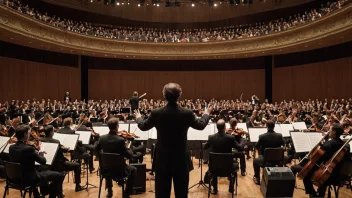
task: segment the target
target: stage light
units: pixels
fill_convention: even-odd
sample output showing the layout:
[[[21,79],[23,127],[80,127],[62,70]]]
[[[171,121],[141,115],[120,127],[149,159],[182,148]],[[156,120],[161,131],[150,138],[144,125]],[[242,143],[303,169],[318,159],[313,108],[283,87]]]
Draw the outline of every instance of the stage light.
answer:
[[[128,5],[130,4],[129,2]]]
[[[122,4],[123,5],[124,5],[123,1]]]
[[[214,7],[217,7],[217,4],[215,2]]]
[[[194,7],[196,5],[192,3],[192,5],[190,6]]]
[[[159,4],[157,4],[157,7],[159,7]]]
[[[155,4],[154,2],[153,6],[157,5]]]
[[[140,4],[138,4],[138,7],[140,7]]]
[[[121,3],[117,2],[117,6],[121,5],[119,4]]]

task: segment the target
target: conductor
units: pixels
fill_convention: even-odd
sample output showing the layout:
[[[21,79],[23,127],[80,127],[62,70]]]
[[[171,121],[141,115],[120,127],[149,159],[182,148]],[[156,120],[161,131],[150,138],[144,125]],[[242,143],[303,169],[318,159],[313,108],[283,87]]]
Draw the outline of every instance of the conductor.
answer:
[[[203,130],[207,125],[209,121],[209,113],[213,110],[210,108],[205,112],[201,118],[197,119],[191,110],[183,108],[178,106],[177,102],[182,93],[180,85],[173,83],[169,83],[164,86],[163,91],[163,95],[167,102],[167,106],[153,110],[147,120],[142,119],[138,109],[135,113],[139,129],[145,131],[155,127],[157,131],[157,143],[155,153],[155,175],[156,173],[155,184],[156,198],[163,198],[170,197],[172,180],[174,183],[175,196],[179,198],[186,198],[188,195],[189,173],[191,169],[191,161],[189,153],[187,151],[187,134],[189,127],[199,130]]]
[[[129,102],[131,106],[131,113],[135,112],[134,111],[139,109],[139,100],[145,96],[147,94],[145,93],[138,97],[138,93],[139,92],[135,91],[133,92],[133,96],[131,97]]]

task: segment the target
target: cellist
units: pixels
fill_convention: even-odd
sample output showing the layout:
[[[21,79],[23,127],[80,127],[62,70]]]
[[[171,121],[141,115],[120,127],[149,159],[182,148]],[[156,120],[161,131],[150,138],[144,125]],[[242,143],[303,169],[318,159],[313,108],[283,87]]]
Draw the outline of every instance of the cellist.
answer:
[[[343,129],[341,125],[337,123],[333,123],[330,128],[329,131],[329,140],[320,145],[320,148],[325,151],[323,155],[321,157],[316,164],[319,165],[327,161],[342,147],[344,143],[340,138],[340,137],[344,130]],[[305,187],[306,194],[309,194],[311,198],[312,197],[324,197],[326,189],[328,185],[331,181],[335,181],[338,178],[342,163],[341,163],[337,165],[327,182],[322,185],[318,188],[317,193],[313,187],[312,181],[312,177],[315,172],[319,167],[318,166],[314,166],[312,170],[303,178],[303,182]],[[302,166],[298,165],[295,165],[291,167],[291,169],[294,174],[302,170]]]

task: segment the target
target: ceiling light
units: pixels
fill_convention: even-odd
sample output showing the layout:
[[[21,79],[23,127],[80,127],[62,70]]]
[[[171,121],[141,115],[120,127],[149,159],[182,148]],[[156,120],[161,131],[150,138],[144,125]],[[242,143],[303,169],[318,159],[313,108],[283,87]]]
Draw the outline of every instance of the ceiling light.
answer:
[[[138,4],[138,7],[140,7],[140,4]]]
[[[116,3],[119,7],[120,3],[119,2]]]
[[[123,1],[122,4],[123,5],[124,5]]]
[[[152,5],[155,6],[155,3]]]
[[[128,5],[130,4],[129,2]]]
[[[159,4],[157,4],[157,7],[159,7]]]
[[[192,3],[192,5],[190,6],[194,7],[196,5]]]
[[[214,7],[217,7],[217,4],[215,2]]]

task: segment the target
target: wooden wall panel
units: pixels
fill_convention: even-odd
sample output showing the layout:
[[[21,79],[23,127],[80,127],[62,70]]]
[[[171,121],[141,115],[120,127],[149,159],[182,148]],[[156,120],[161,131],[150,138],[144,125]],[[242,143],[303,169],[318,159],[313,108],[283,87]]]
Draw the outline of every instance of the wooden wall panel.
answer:
[[[183,90],[182,98],[193,99],[202,98],[208,100],[212,98],[221,99],[235,99],[240,97],[241,93],[244,94],[243,98],[249,99],[251,95],[256,94],[261,98],[264,98],[264,70],[248,70],[226,71],[142,71],[103,70],[90,69],[88,73],[89,79],[89,99],[114,99],[127,98],[131,97],[133,91],[137,91],[141,94],[145,92],[147,93],[147,98],[162,99],[162,89],[165,84],[171,82],[175,82],[180,84]]]
[[[333,98],[347,98],[352,97],[351,91],[352,79],[352,57],[348,57],[339,59],[296,66],[289,67],[275,68],[273,70],[273,101],[278,101],[294,99],[300,100],[315,99],[322,99],[327,98],[330,100]]]
[[[1,78],[0,83],[0,103],[9,100],[25,100],[33,98],[42,99],[63,100],[64,92],[69,91],[73,99],[81,99],[80,73],[80,69],[75,67],[60,66],[41,63],[27,61],[9,58],[0,57],[0,68]]]

